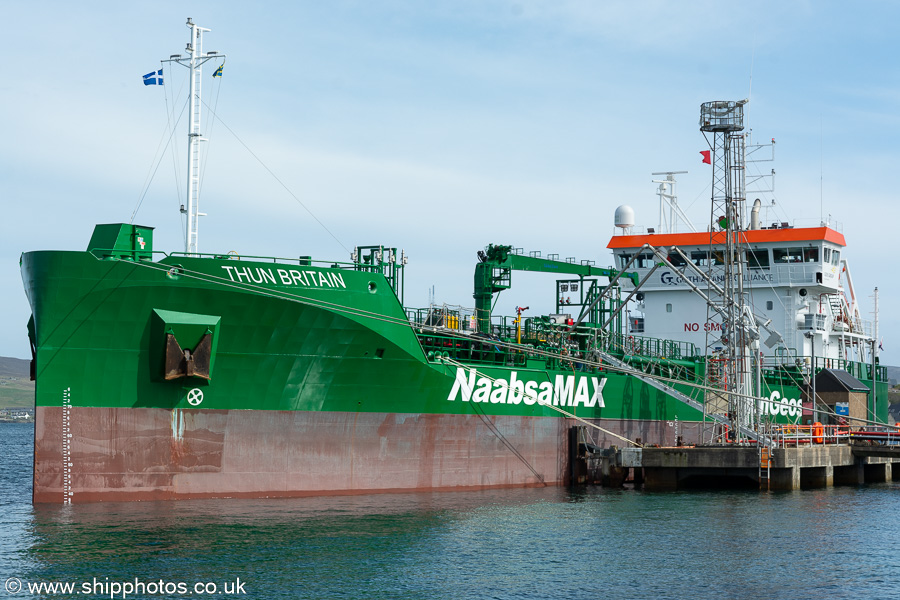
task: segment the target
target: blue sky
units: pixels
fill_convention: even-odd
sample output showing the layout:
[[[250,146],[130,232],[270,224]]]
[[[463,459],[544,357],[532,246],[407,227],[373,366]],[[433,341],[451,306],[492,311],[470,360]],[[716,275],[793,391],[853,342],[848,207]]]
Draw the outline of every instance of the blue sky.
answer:
[[[345,246],[380,243],[404,248],[410,257],[406,303],[425,306],[432,285],[438,301],[470,306],[475,251],[492,242],[612,263],[608,243],[616,205],[633,205],[639,225],[656,226],[657,203],[652,171],[688,170],[679,180],[680,203],[698,225],[708,220],[710,174],[697,153],[706,147],[697,125],[702,101],[752,97],[746,114],[757,140],[777,138],[776,182],[771,220],[813,224],[830,213],[848,239],[848,257],[864,313],[870,313],[872,288],[880,286],[884,364],[900,364],[900,320],[892,310],[900,290],[892,267],[893,237],[900,214],[895,174],[900,136],[897,26],[900,4],[889,2],[718,2],[438,1],[429,2],[155,3],[5,3],[0,35],[5,62],[0,79],[2,224],[0,234],[0,356],[29,356],[25,325],[30,314],[16,263],[22,250],[85,248],[95,223],[129,221],[166,129],[166,97],[184,85],[184,73],[169,72],[165,88],[143,87],[141,77],[187,43],[186,16],[210,30],[204,48],[228,53],[225,75],[219,83],[204,77],[204,96],[241,143],[218,122],[204,129],[210,140],[203,182],[201,251],[346,259]],[[151,182],[135,221],[156,227],[155,249],[178,250],[183,247],[179,206],[185,193],[168,156]],[[517,303],[550,310],[551,282],[523,278],[523,292],[506,292],[497,308],[508,314]],[[334,241],[243,147],[245,143],[341,241]],[[185,144],[181,127],[174,142],[181,158]]]

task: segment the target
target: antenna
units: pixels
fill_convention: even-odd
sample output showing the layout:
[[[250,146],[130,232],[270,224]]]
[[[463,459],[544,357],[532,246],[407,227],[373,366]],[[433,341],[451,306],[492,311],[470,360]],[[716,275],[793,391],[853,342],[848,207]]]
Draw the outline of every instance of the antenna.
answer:
[[[749,167],[758,163],[775,162],[775,137],[769,143],[754,143],[752,139],[752,129],[748,128],[745,136],[744,161],[747,167],[745,187],[748,196],[751,191],[756,194],[775,193],[775,169],[770,167],[770,173],[762,173],[758,167],[751,173]],[[770,149],[770,153],[763,157],[764,149]]]
[[[878,356],[880,348],[879,347],[879,309],[878,305],[879,301],[879,292],[878,287],[874,287],[874,304],[873,311],[874,315],[873,324],[873,361],[874,363],[874,358]]]
[[[748,90],[748,94],[745,103],[749,104],[752,97],[752,83],[753,73],[755,62],[756,34],[754,31],[752,46],[751,49],[751,61],[749,77]],[[747,123],[749,129],[749,116],[748,114]]]
[[[822,119],[820,115],[820,223],[823,219],[824,211],[823,209],[824,179],[823,138],[823,130]]]
[[[174,54],[162,62],[177,63],[190,69],[190,87],[188,129],[187,195],[186,206],[182,206],[181,212],[186,215],[185,230],[185,253],[191,255],[197,254],[199,246],[199,217],[206,214],[199,212],[200,174],[199,143],[208,140],[201,135],[201,88],[202,66],[211,59],[219,59],[224,60],[226,55],[213,52],[202,54],[202,34],[211,30],[199,26],[189,17],[186,24],[191,29],[190,40],[186,46],[187,57]]]
[[[753,72],[755,60],[755,38],[751,54],[751,63],[750,68],[748,90],[747,103],[749,103],[752,97],[752,84]]]

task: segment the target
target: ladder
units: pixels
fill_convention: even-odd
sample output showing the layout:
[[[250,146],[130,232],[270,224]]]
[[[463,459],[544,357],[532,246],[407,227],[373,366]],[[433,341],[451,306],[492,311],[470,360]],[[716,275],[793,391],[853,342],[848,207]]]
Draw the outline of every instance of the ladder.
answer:
[[[770,449],[767,445],[759,444],[759,485],[762,490],[764,485],[767,492],[770,488],[771,464],[771,458]]]
[[[852,324],[849,318],[849,312],[845,307],[846,301],[843,293],[828,294],[827,299],[833,318],[833,329],[839,321],[848,325],[852,329]]]

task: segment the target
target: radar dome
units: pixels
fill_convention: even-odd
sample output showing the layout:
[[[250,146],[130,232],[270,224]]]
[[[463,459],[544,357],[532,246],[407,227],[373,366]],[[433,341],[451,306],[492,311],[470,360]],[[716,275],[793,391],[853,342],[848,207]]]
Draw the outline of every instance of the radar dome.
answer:
[[[620,205],[615,212],[615,226],[625,229],[633,227],[635,220],[634,211],[629,205]]]

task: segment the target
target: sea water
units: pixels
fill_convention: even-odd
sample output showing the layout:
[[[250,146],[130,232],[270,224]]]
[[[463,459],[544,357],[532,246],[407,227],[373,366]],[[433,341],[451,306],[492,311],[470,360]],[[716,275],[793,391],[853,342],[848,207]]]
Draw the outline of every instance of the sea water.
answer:
[[[808,599],[900,597],[900,484],[886,484],[779,493],[721,491],[654,493],[626,490],[542,488],[476,492],[390,494],[269,500],[219,500],[31,506],[32,424],[0,424],[0,597],[143,598],[479,598],[528,599],[549,598]],[[48,593],[47,585],[70,584],[71,592]]]

